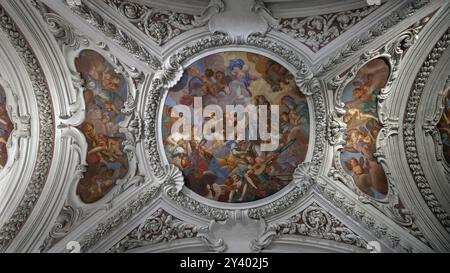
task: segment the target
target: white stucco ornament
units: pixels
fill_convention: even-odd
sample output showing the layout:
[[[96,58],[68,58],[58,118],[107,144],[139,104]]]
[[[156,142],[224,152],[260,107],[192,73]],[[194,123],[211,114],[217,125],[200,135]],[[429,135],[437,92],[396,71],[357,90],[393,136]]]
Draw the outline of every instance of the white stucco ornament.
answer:
[[[272,17],[270,13],[265,7],[262,1],[246,0],[239,1],[229,0],[223,0],[224,10],[221,12],[210,18],[208,24],[209,30],[213,33],[219,32],[226,33],[231,37],[237,40],[243,40],[245,41],[250,34],[257,33],[265,34],[272,28],[277,28],[279,25],[279,20]]]

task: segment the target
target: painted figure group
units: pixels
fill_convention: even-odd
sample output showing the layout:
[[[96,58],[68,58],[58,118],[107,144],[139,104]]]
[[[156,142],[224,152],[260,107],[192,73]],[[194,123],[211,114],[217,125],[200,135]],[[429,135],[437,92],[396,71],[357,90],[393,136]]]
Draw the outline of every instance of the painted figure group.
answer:
[[[351,174],[356,185],[360,190],[368,195],[378,199],[383,199],[386,195],[388,191],[388,185],[386,176],[382,167],[375,157],[377,136],[381,128],[377,115],[377,96],[386,83],[389,73],[389,67],[382,59],[377,59],[368,63],[360,69],[357,75],[345,88],[343,94],[343,99],[347,113],[343,118],[343,122],[347,124],[346,139],[346,143],[341,154],[341,160],[346,170]]]
[[[300,92],[295,84],[293,77],[284,67],[266,57],[250,53],[240,52],[225,52],[208,56],[194,63],[187,68],[183,77],[177,85],[168,92],[163,113],[162,130],[165,151],[169,161],[181,169],[185,177],[185,185],[198,194],[213,200],[223,202],[246,202],[258,200],[278,192],[290,182],[294,168],[305,159],[309,138],[309,111],[306,99]],[[261,144],[265,142],[261,139],[253,140],[242,139],[224,140],[189,139],[180,132],[171,132],[172,124],[180,117],[173,117],[169,114],[180,104],[192,106],[195,97],[202,97],[204,107],[213,104],[221,106],[225,110],[226,105],[279,105],[280,112],[279,119],[273,122],[268,118],[268,126],[277,126],[279,147],[271,151],[262,151]],[[211,116],[203,117],[206,121],[213,119],[224,124],[230,120],[237,126],[237,116],[224,112],[222,117]],[[203,123],[193,117],[193,132]],[[256,126],[247,122],[245,131],[249,132],[249,126]]]
[[[78,185],[77,192],[82,200],[87,203],[95,202],[104,196],[115,184],[119,179],[124,177],[127,172],[128,166],[127,155],[123,152],[122,143],[125,140],[123,134],[119,132],[119,123],[124,120],[124,115],[121,111],[127,96],[128,88],[124,78],[116,73],[111,65],[99,54],[90,50],[84,50],[80,54],[76,61],[77,68],[85,82],[85,87],[84,96],[86,107],[86,117],[84,122],[80,127],[86,137],[88,144],[88,149],[87,160],[88,166],[85,176]]]

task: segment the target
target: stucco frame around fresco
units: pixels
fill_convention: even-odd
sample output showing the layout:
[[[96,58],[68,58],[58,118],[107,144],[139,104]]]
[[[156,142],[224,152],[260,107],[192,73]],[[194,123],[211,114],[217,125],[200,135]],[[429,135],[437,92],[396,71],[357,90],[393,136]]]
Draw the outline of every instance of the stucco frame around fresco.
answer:
[[[367,52],[360,56],[360,60],[347,72],[343,75],[339,75],[328,82],[328,86],[334,93],[334,109],[330,116],[330,122],[335,124],[334,132],[329,140],[334,147],[335,152],[333,158],[334,167],[329,171],[329,176],[336,181],[344,184],[359,195],[361,201],[371,204],[394,219],[400,224],[407,226],[412,225],[412,219],[407,210],[401,211],[398,208],[400,202],[399,195],[391,176],[391,170],[385,159],[387,153],[382,148],[390,135],[396,133],[396,129],[391,120],[384,115],[383,110],[386,106],[386,101],[390,95],[392,82],[396,79],[401,60],[408,49],[417,39],[418,32],[423,28],[423,20],[412,27],[407,29],[394,38],[392,42],[379,49],[369,52]],[[341,155],[345,139],[345,133],[346,125],[341,119],[346,113],[342,99],[344,90],[349,83],[354,79],[359,71],[369,63],[378,59],[382,60],[389,66],[389,73],[384,86],[377,95],[376,106],[377,117],[381,125],[376,141],[376,156],[377,160],[382,167],[387,178],[388,188],[386,196],[381,199],[377,199],[370,196],[361,191],[355,184],[351,175],[347,174],[341,162]]]
[[[228,36],[219,34],[202,40],[182,49],[169,58],[165,67],[152,82],[146,104],[144,122],[145,147],[147,151],[147,160],[152,165],[152,173],[164,187],[168,196],[181,205],[190,210],[189,203],[193,201],[198,202],[207,207],[207,211],[220,211],[225,214],[227,210],[242,209],[251,209],[250,214],[257,218],[262,215],[271,214],[263,209],[269,207],[275,211],[281,210],[274,203],[280,198],[287,198],[283,195],[296,193],[298,199],[308,188],[312,184],[305,177],[308,173],[312,176],[317,172],[321,162],[321,155],[316,152],[315,156],[309,151],[304,163],[300,164],[295,171],[293,182],[277,193],[272,196],[253,202],[237,204],[225,204],[206,199],[193,193],[188,189],[183,187],[183,179],[180,170],[174,166],[168,166],[165,157],[158,123],[161,119],[161,107],[155,107],[151,102],[158,101],[158,105],[163,105],[168,89],[174,85],[181,77],[185,67],[196,60],[214,53],[226,51],[245,51],[257,53],[268,57],[287,67],[296,77],[296,83],[307,97],[311,110],[311,120],[319,123],[325,119],[323,105],[317,102],[323,101],[323,97],[320,93],[319,83],[313,77],[309,69],[300,56],[295,54],[293,50],[286,47],[280,43],[275,43],[265,40],[266,45],[271,45],[265,50],[254,47],[253,43],[265,41],[257,36],[250,36],[247,43],[235,44]],[[318,130],[317,125],[313,125],[310,139],[315,139],[310,143],[310,147],[314,147],[315,143],[319,143],[317,137],[324,137],[325,129]],[[273,52],[275,46],[279,48],[286,54],[280,56]],[[225,220],[224,215],[204,215],[220,220]],[[312,157],[315,158],[315,164],[310,164]],[[276,202],[288,206],[285,202]]]
[[[193,225],[199,230],[194,239],[178,238],[180,244],[163,247],[150,243],[144,248],[134,251],[206,251],[225,251],[227,243],[230,250],[234,243],[211,235],[225,222],[229,227],[243,224],[256,225],[252,250],[257,251],[267,248],[285,250],[288,243],[293,249],[313,237],[314,230],[308,230],[305,236],[284,236],[282,227],[293,222],[292,216],[319,212],[330,220],[334,216],[358,236],[330,233],[338,239],[334,247],[349,247],[356,251],[365,251],[366,241],[379,240],[384,251],[431,251],[422,241],[422,231],[409,232],[374,202],[369,202],[327,173],[333,162],[333,155],[341,137],[339,118],[333,99],[336,90],[325,84],[334,76],[350,69],[355,72],[366,62],[381,56],[389,59],[393,68],[400,59],[374,47],[380,44],[394,46],[399,34],[412,24],[407,17],[420,10],[413,22],[429,13],[432,8],[421,4],[404,4],[413,10],[399,19],[389,14],[388,19],[403,21],[403,26],[391,32],[376,43],[358,37],[341,48],[332,45],[324,50],[337,53],[335,58],[321,59],[291,38],[278,31],[277,21],[258,0],[251,9],[263,27],[254,29],[231,30],[225,19],[213,29],[209,28],[208,21],[219,18],[218,14],[225,16],[223,1],[213,1],[196,20],[202,22],[201,27],[192,29],[189,35],[175,37],[160,49],[142,35],[127,30],[121,23],[103,13],[100,3],[83,1],[81,6],[69,1],[62,3],[43,1],[50,9],[41,13],[48,28],[63,49],[60,63],[68,62],[71,81],[70,115],[61,119],[58,130],[64,130],[68,139],[72,139],[70,150],[77,155],[65,173],[70,182],[66,182],[58,200],[61,208],[60,216],[47,220],[55,225],[37,241],[42,242],[41,250],[54,252],[65,251],[67,243],[72,240],[80,241],[83,251],[107,251],[111,249],[125,251],[114,245],[146,220],[171,215],[189,227]],[[177,83],[186,67],[203,57],[223,51],[243,51],[261,54],[283,65],[295,76],[298,87],[307,97],[311,124],[308,153],[305,162],[298,166],[290,184],[274,195],[254,202],[237,204],[220,203],[200,197],[184,187],[182,174],[176,166],[166,164],[158,125],[161,120],[161,107],[167,90]],[[87,47],[105,56],[128,80],[131,92],[127,105],[128,122],[122,125],[127,137],[127,144],[136,168],[106,196],[93,204],[82,204],[77,198],[72,187],[84,172],[86,141],[76,127],[84,120],[83,86],[73,66],[73,62],[79,52]],[[369,31],[373,37],[378,37],[388,26],[374,24]],[[310,241],[324,249],[331,249],[332,240]],[[66,20],[76,18],[88,22],[82,26],[71,26]],[[395,123],[386,120],[386,133],[395,132]],[[112,21],[111,25],[92,24],[96,20]],[[96,28],[106,36],[98,37]],[[389,3],[379,9],[389,9]],[[166,212],[152,215],[161,209]],[[237,235],[236,240],[244,239]],[[391,106],[387,102],[383,107]]]

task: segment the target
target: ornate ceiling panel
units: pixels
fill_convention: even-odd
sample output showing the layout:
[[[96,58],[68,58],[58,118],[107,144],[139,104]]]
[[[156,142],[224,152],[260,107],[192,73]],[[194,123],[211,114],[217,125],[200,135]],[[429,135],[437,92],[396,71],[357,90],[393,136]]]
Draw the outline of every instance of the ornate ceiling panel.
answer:
[[[450,252],[450,187],[448,111],[450,43],[449,1],[405,0],[380,1],[380,5],[369,5],[364,1],[269,1],[197,0],[188,5],[184,1],[134,0],[33,0],[1,3],[0,58],[4,64],[0,69],[0,252],[68,252],[76,244],[82,252],[178,252],[182,251],[243,252],[311,251],[316,252],[369,252],[375,241],[383,252]],[[237,105],[246,111],[240,119]]]
[[[0,248],[5,249],[20,230],[31,213],[37,201],[46,181],[51,164],[54,146],[54,139],[55,133],[52,100],[46,79],[39,61],[29,43],[14,21],[4,8],[0,8],[1,23],[1,27],[4,33],[8,36],[10,44],[13,46],[19,57],[22,65],[24,65],[30,81],[31,81],[37,107],[38,120],[33,120],[38,129],[34,131],[39,135],[37,146],[37,158],[31,178],[28,184],[27,188],[14,212],[6,222],[4,222],[0,231]]]

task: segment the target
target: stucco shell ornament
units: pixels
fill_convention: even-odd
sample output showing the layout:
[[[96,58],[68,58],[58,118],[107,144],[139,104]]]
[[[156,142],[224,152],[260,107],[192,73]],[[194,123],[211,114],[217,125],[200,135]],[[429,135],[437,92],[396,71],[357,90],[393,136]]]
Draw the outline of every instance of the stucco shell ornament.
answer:
[[[386,1],[376,8],[333,4],[316,14],[309,14],[302,1],[288,3],[291,8],[277,9],[278,4],[255,0],[223,0],[199,1],[185,8],[147,1],[108,0],[98,1],[78,0],[1,2],[10,15],[22,15],[16,21],[5,15],[4,28],[17,27],[17,31],[6,31],[7,36],[19,34],[19,47],[14,39],[8,42],[10,55],[19,57],[23,44],[41,69],[21,73],[36,89],[34,93],[55,95],[52,108],[17,110],[14,101],[15,81],[0,65],[0,83],[7,95],[0,94],[0,108],[5,102],[15,128],[10,134],[20,133],[19,154],[23,155],[28,143],[42,144],[36,152],[40,178],[22,186],[24,191],[37,186],[37,194],[17,199],[18,214],[14,211],[0,231],[0,251],[70,252],[71,243],[79,243],[81,252],[181,252],[318,251],[367,252],[372,241],[379,243],[382,252],[427,252],[448,250],[447,185],[437,184],[445,174],[426,162],[417,147],[435,147],[427,135],[421,140],[422,129],[434,131],[443,109],[434,89],[442,90],[444,83],[430,84],[448,78],[448,73],[441,72],[450,55],[446,50],[449,38],[445,17],[450,13],[450,4],[442,0]],[[111,183],[99,176],[85,189],[98,189],[93,198],[79,198],[78,185],[99,173],[90,167],[100,162],[99,147],[92,147],[93,130],[82,124],[100,121],[100,103],[92,99],[95,92],[109,113],[102,120],[123,117],[117,127],[101,128],[108,134],[117,129],[123,151],[110,155],[108,165],[112,169],[123,163],[124,172],[107,170],[117,179]],[[376,163],[385,171],[387,190],[375,192],[362,183],[362,163]],[[8,161],[0,171],[0,183],[19,166],[14,148],[8,148]],[[363,97],[365,88],[371,90],[371,68],[378,63],[377,75],[384,75],[383,84],[377,85],[370,97]],[[47,122],[40,135],[33,133],[39,118]],[[366,151],[367,161],[352,160],[358,149]],[[236,106],[241,106],[248,116],[235,118]],[[35,86],[33,79],[36,72],[44,82]],[[205,137],[209,129],[220,137],[211,139]],[[367,109],[353,99],[372,102]],[[415,116],[403,116],[405,104]],[[366,129],[370,139],[352,129]],[[433,116],[433,123],[415,123]],[[95,60],[101,70],[87,64]],[[243,139],[235,130],[241,127],[244,132]],[[349,143],[352,132],[358,143]],[[0,199],[0,214],[5,200]]]
[[[279,43],[258,35],[249,37],[246,43],[233,43],[231,37],[225,34],[215,34],[187,46],[174,55],[166,62],[162,71],[157,72],[148,91],[144,119],[144,141],[147,154],[147,164],[167,195],[180,206],[211,219],[225,220],[234,209],[250,209],[248,213],[251,218],[259,218],[279,212],[297,200],[308,190],[321,162],[321,154],[325,130],[323,98],[320,92],[320,86],[306,65],[294,51]],[[236,140],[208,141],[201,139],[197,141],[187,141],[169,129],[178,118],[170,115],[181,106],[193,109],[196,98],[205,107],[213,104],[262,103],[279,105],[281,115],[277,122],[286,134],[280,134],[280,145],[271,153],[261,156],[257,141]],[[257,174],[248,172],[250,167],[259,164],[251,158],[260,158],[265,169]],[[254,50],[253,43],[266,48],[266,51]],[[284,177],[274,184],[269,178],[275,176]],[[216,49],[224,45],[230,46],[225,50]],[[280,74],[271,73],[270,70],[284,71]],[[315,116],[316,124],[309,124]],[[289,71],[299,71],[295,75]],[[196,127],[195,118],[192,127]]]

